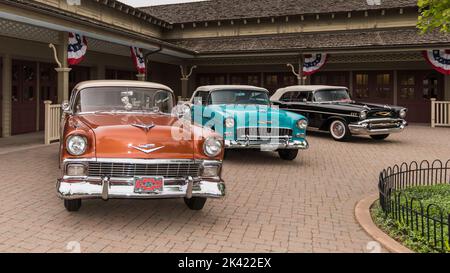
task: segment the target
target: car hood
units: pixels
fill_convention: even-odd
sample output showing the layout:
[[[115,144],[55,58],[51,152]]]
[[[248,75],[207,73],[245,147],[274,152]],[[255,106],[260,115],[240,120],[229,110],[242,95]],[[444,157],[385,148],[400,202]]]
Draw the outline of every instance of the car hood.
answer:
[[[265,127],[283,127],[292,128],[299,119],[305,119],[305,117],[301,115],[279,109],[276,107],[272,107],[261,105],[214,105],[209,107],[208,111],[209,111],[215,115],[219,114],[225,118],[231,117],[235,118],[237,127],[243,127],[247,126],[254,127],[258,126]]]
[[[91,128],[94,133],[95,137],[96,156],[100,158],[129,158],[152,159],[192,159],[194,155],[194,143],[192,135],[192,125],[185,123],[181,123],[179,119],[168,115],[150,114],[136,114],[88,114],[79,116],[79,120]],[[138,126],[154,126],[151,128],[141,128]],[[180,139],[180,136],[189,136]]]

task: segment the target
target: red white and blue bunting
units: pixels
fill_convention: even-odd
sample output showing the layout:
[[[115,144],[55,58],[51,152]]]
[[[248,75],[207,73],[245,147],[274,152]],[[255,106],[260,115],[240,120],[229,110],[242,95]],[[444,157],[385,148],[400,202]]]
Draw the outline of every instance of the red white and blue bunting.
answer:
[[[145,59],[143,54],[143,50],[140,48],[135,47],[131,47],[131,53],[136,69],[137,70],[139,74],[146,74],[146,66]]]
[[[434,68],[436,70],[445,75],[450,75],[450,50],[428,50],[423,52],[424,55],[426,59]]]
[[[317,53],[309,55],[305,55],[303,69],[303,74],[306,75],[311,75],[319,71],[326,63],[328,55],[324,53]]]
[[[76,65],[82,62],[87,51],[88,47],[88,45],[86,37],[82,35],[75,33],[70,32],[69,34],[68,53],[68,61],[69,65]]]

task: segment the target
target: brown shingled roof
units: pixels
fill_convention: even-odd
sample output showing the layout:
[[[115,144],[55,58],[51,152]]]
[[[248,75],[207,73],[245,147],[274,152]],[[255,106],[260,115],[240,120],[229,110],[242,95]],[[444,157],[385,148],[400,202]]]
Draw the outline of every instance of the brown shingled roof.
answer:
[[[379,9],[400,8],[417,7],[417,0],[382,0],[380,5],[368,5],[368,0],[317,0],[313,1],[309,0],[245,0],[209,0],[211,1],[196,2],[177,4],[143,7],[141,9],[157,17],[172,23],[180,23],[221,20],[226,20],[248,18],[274,17],[291,15],[346,12]]]
[[[361,48],[392,47],[428,46],[447,45],[450,43],[450,36],[437,32],[422,35],[414,28],[406,28],[402,29],[396,29],[378,30],[329,32],[286,34],[259,36],[249,36],[233,37],[172,40],[170,42],[182,47],[199,52],[201,54],[234,53],[241,53],[277,51],[294,51],[305,50],[309,51],[322,50],[356,49]]]

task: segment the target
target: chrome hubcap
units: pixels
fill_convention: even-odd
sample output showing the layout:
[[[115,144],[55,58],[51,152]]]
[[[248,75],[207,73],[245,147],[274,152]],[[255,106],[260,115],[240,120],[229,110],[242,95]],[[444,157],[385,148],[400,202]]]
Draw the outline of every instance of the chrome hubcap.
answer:
[[[340,122],[334,122],[332,128],[332,132],[335,137],[340,138],[345,134],[345,129],[344,125]]]

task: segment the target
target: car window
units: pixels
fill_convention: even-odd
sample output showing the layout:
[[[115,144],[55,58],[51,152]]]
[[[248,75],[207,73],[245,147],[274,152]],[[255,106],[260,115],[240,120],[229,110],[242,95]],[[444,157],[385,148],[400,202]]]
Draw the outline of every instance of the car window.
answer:
[[[289,102],[291,101],[292,95],[295,92],[288,92],[284,94],[283,94],[280,99],[280,101]]]
[[[248,104],[265,105],[269,105],[270,103],[268,92],[263,91],[243,90],[221,90],[212,92],[209,98],[209,104],[217,105],[218,104]]]
[[[293,102],[303,102],[310,101],[312,96],[312,92],[304,91],[300,91],[302,92],[294,92],[292,97],[291,100]]]
[[[196,105],[202,105],[206,106],[208,101],[209,92],[205,91],[197,91],[195,95],[194,94],[193,104]]]
[[[76,113],[85,112],[156,112],[171,113],[174,103],[173,94],[167,90],[163,90],[147,88],[121,87],[94,87],[90,88],[86,88],[79,91],[75,100],[75,105],[74,109]]]
[[[351,101],[350,95],[346,89],[328,89],[326,90],[320,90],[315,92],[314,99],[317,102],[344,102]]]

